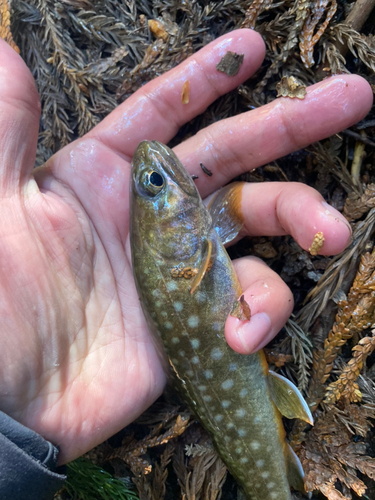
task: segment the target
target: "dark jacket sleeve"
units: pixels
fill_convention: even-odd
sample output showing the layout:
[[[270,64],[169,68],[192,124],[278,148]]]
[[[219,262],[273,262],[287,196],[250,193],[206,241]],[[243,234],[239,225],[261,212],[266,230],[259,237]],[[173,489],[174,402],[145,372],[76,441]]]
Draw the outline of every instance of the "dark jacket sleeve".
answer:
[[[59,450],[38,434],[19,423],[0,411],[0,500],[47,500],[52,499],[55,493],[63,486],[66,476],[55,472]]]

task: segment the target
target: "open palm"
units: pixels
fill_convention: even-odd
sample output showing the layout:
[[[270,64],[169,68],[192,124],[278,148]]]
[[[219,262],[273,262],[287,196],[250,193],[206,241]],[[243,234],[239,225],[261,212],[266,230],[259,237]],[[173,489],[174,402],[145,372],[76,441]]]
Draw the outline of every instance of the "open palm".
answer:
[[[128,243],[129,175],[131,157],[140,140],[151,139],[168,142],[181,125],[200,113],[214,100],[246,80],[260,64],[264,55],[263,41],[254,31],[240,30],[216,40],[173,70],[144,86],[87,135],[61,150],[42,167],[33,172],[39,119],[38,98],[32,78],[22,61],[5,43],[0,43],[0,141],[2,154],[0,162],[0,261],[2,269],[0,280],[0,409],[41,434],[61,449],[61,462],[69,461],[97,444],[133,420],[159,396],[165,384],[165,377],[142,314],[132,275]],[[197,185],[204,197],[237,175],[349,126],[363,117],[371,105],[371,91],[366,82],[355,75],[329,79],[309,89],[305,101],[278,100],[260,109],[214,124],[177,147],[175,152],[192,173],[197,173],[201,161],[215,172],[212,178],[199,177]],[[317,192],[296,182],[246,186],[242,207],[245,218],[244,233],[256,235],[292,234],[303,248],[308,248],[316,231],[323,231],[326,239],[322,254],[332,254],[343,250],[350,236],[350,229],[338,212],[328,207]],[[292,309],[292,295],[284,283],[258,259],[249,257],[235,262],[254,317],[245,327],[234,318],[227,320],[227,340],[238,352],[249,352],[265,344],[282,326]],[[229,77],[216,71],[216,64],[228,50],[245,54],[244,63],[236,77]],[[181,104],[181,87],[188,79],[191,91],[189,105]]]

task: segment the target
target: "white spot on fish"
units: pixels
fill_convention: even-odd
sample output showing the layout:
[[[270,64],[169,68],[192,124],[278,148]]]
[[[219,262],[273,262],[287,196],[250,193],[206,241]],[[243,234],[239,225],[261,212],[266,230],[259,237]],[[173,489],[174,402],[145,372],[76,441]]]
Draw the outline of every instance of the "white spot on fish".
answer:
[[[185,357],[185,353],[186,355],[185,351],[182,350],[178,352],[179,356],[184,357]]]
[[[230,363],[229,367],[229,371],[235,371],[237,369],[237,365],[234,363]]]
[[[260,460],[256,461],[256,466],[260,468],[264,466],[264,460]]]
[[[161,316],[165,318],[166,316],[167,318],[167,312],[166,311],[162,311],[161,314]]]
[[[235,451],[237,451],[235,452],[239,454],[242,453],[242,448],[240,447],[238,449],[237,447]]]
[[[169,330],[171,330],[173,327],[172,323],[167,321],[167,322],[164,323],[164,327]]]
[[[219,414],[215,416],[215,421],[219,422],[223,420],[223,415]]]
[[[156,289],[155,288],[152,292],[152,295],[156,297],[160,295],[160,290]]]
[[[158,308],[160,308],[162,304],[162,302],[158,300],[156,301],[155,302],[155,306]]]
[[[197,327],[199,323],[199,319],[198,316],[193,315],[188,318],[188,325],[192,328],[193,328]]]
[[[240,463],[244,464],[248,462],[248,458],[244,457],[243,456],[240,460]]]
[[[204,373],[205,378],[207,379],[211,379],[213,378],[213,374],[212,370],[205,370]]]
[[[268,484],[267,482],[267,487],[268,489],[272,489],[275,485],[275,483],[273,482],[269,482]]]
[[[270,444],[268,447],[267,445],[266,451],[270,452],[272,450],[272,446]]]
[[[228,422],[227,424],[227,428],[230,429],[234,427],[234,423],[232,422]]]
[[[237,409],[235,413],[237,415],[235,416],[241,418],[244,417],[246,415],[246,411],[242,408],[238,409]]]
[[[176,282],[172,281],[166,283],[166,287],[169,293],[170,292],[177,290],[178,286],[177,286]]]
[[[198,356],[194,356],[191,360],[192,363],[195,364],[199,364],[199,358]]]
[[[179,343],[180,341],[181,340],[177,337],[173,337],[172,339],[172,343],[175,344]]]
[[[232,439],[228,436],[224,436],[224,441],[226,442],[230,442],[231,440]]]
[[[195,339],[191,340],[191,345],[194,349],[198,349],[200,345],[200,341],[198,339]]]
[[[239,429],[238,430],[238,434],[240,437],[244,437],[247,433],[247,431],[245,429],[241,428]]]
[[[228,390],[232,388],[234,384],[233,380],[232,379],[228,379],[222,383],[221,386],[224,390]]]
[[[203,400],[206,402],[210,402],[212,399],[212,397],[208,395],[204,395],[206,396],[203,396]]]
[[[262,471],[261,477],[265,479],[269,477],[270,473],[267,471],[263,472]]]
[[[183,304],[180,302],[177,301],[173,303],[174,308],[176,312],[181,312],[183,308]]]
[[[197,291],[195,295],[195,300],[196,298],[197,302],[201,303],[206,301],[206,297],[207,298],[205,293],[201,291]]]
[[[256,441],[252,441],[250,444],[250,447],[254,450],[258,450],[260,447],[260,443]]]
[[[212,349],[211,354],[211,358],[215,360],[219,360],[223,357],[223,353],[220,348],[216,347]]]
[[[261,423],[261,418],[258,416],[257,415],[254,419],[254,423],[257,424]]]
[[[242,398],[243,398],[248,394],[248,390],[247,389],[243,389],[239,392],[239,396]]]
[[[212,329],[215,330],[221,330],[222,326],[222,324],[223,323],[219,322],[216,321],[212,323]]]
[[[179,362],[176,358],[172,358],[171,360],[174,365],[178,365]]]
[[[221,402],[221,406],[224,408],[228,408],[230,406],[231,402],[226,400],[225,400]]]
[[[186,372],[187,376],[192,377],[194,376],[194,372],[191,370],[189,370]]]
[[[199,385],[201,386],[198,386],[198,389],[201,391],[205,391],[207,390],[207,386],[203,385]]]
[[[270,492],[270,494],[271,498],[275,499],[279,497],[277,496],[279,496],[277,492]]]

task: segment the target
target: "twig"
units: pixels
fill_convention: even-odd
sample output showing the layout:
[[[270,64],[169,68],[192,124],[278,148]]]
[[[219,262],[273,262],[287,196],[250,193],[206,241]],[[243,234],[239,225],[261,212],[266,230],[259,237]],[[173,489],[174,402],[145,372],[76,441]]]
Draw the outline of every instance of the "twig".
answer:
[[[346,19],[344,22],[357,31],[359,31],[369,16],[372,10],[375,6],[375,0],[357,0]]]
[[[370,14],[375,5],[375,0],[357,0],[344,22],[344,24],[348,26],[358,32],[360,30]],[[337,40],[335,44],[341,55],[345,57],[349,47],[347,43],[342,44]]]
[[[360,183],[360,174],[363,160],[366,156],[365,145],[363,141],[357,140],[354,150],[354,155],[351,168],[351,174],[353,181],[358,187]],[[364,140],[366,137],[365,131],[361,131],[360,136]]]
[[[359,130],[365,129],[369,127],[374,127],[375,125],[375,119],[371,119],[373,120],[369,120],[363,121],[356,125],[356,128]]]
[[[365,137],[360,134],[348,129],[347,129],[340,132],[341,133],[348,136],[352,137],[358,141],[359,141],[363,143],[372,147],[375,147],[375,142],[372,141],[366,137]]]

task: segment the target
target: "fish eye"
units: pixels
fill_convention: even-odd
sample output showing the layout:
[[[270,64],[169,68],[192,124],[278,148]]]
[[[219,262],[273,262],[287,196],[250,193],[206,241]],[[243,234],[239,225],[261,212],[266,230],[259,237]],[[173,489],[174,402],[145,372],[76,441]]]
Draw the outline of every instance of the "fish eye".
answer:
[[[156,187],[160,187],[163,186],[164,182],[162,177],[158,172],[154,171],[149,175],[149,178],[150,184]]]
[[[160,193],[164,186],[165,182],[163,176],[155,169],[145,171],[141,174],[140,179],[139,185],[140,185],[142,191],[148,196],[153,197]]]

